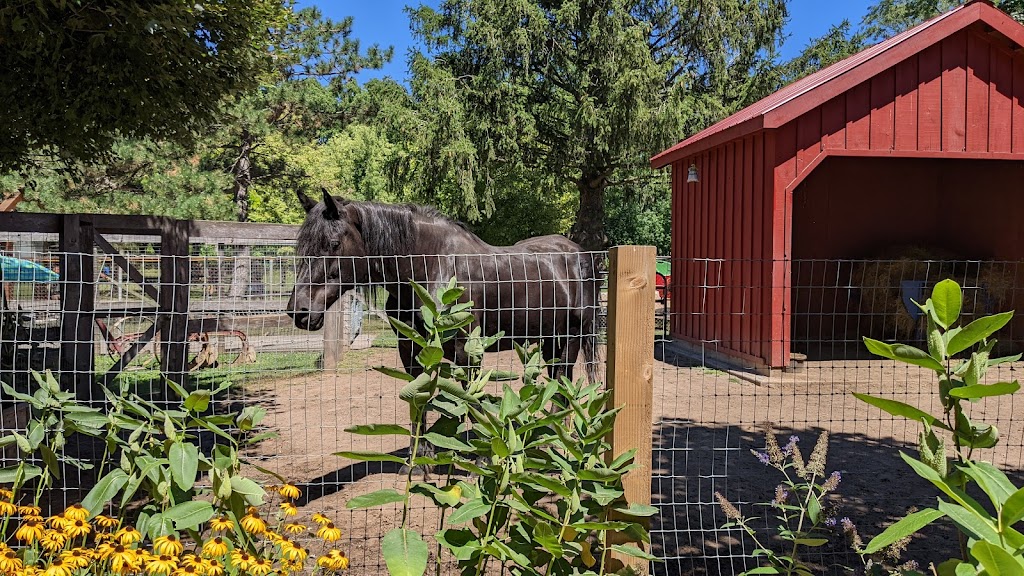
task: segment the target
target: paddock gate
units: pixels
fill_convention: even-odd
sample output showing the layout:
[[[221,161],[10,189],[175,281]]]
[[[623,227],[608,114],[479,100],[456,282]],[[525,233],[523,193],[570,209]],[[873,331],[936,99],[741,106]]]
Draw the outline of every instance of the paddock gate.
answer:
[[[376,366],[400,367],[395,337],[386,320],[386,294],[370,285],[346,294],[328,314],[322,331],[299,331],[284,313],[298,267],[310,264],[294,254],[295,227],[72,215],[0,215],[5,313],[0,331],[0,379],[21,389],[31,386],[28,371],[50,369],[85,402],[103,403],[101,386],[125,382],[142,397],[165,398],[161,374],[192,387],[209,389],[232,383],[211,405],[218,412],[256,404],[268,409],[260,427],[279,434],[249,450],[248,458],[295,481],[302,490],[300,519],[321,511],[337,520],[355,575],[385,572],[378,539],[401,518],[397,508],[348,511],[344,504],[353,497],[400,484],[397,464],[353,462],[333,454],[345,450],[399,452],[407,447],[386,437],[356,436],[343,431],[352,425],[406,421],[408,413],[397,397],[397,381],[371,369]],[[602,252],[587,255],[607,265],[609,278],[599,310],[600,374],[615,385],[617,404],[627,404],[615,444],[648,443],[650,463],[628,486],[634,501],[648,500],[661,511],[652,521],[650,550],[662,560],[643,567],[655,574],[731,574],[757,566],[750,540],[738,529],[729,529],[713,494],[721,492],[765,529],[775,522],[757,503],[770,501],[781,478],[749,452],[764,448],[763,425],[772,422],[781,441],[795,434],[807,454],[823,430],[831,433],[828,471],[841,470],[841,507],[828,513],[852,519],[866,540],[913,507],[933,504],[935,493],[902,463],[897,450],[914,450],[918,425],[888,416],[854,399],[849,392],[872,392],[937,411],[932,374],[867,355],[861,337],[912,342],[921,339],[920,323],[903,298],[925,296],[937,280],[951,276],[964,286],[966,317],[1014,308],[1018,295],[1018,263],[899,261],[793,261],[790,266],[793,361],[786,370],[767,371],[724,353],[733,346],[716,327],[699,339],[671,339],[670,328],[696,319],[711,326],[771,320],[715,307],[716,297],[756,291],[757,285],[726,272],[736,262],[662,260],[658,273],[671,269],[656,285],[653,249],[620,248],[613,258]],[[1024,459],[1024,431],[1013,415],[1017,398],[975,403],[970,417],[997,424],[1001,443],[985,455],[1019,481]],[[905,556],[924,564],[949,554],[950,528],[939,525],[912,543]],[[824,572],[836,573],[858,562],[840,531],[812,557]],[[46,502],[55,509],[77,500],[95,479],[70,467]],[[25,407],[0,394],[2,431],[24,427]],[[519,364],[512,351],[489,353],[484,365],[514,372]],[[1021,327],[1013,323],[998,335],[1007,354],[1020,349]],[[1014,380],[1023,365],[1016,361],[991,370],[989,381]],[[671,286],[684,283],[702,297],[673,303]],[[99,449],[89,442],[72,442],[68,455],[88,457]],[[414,515],[424,530],[438,520],[425,506]],[[7,449],[0,456],[4,467],[24,456]],[[529,302],[490,302],[486,306],[529,307]]]

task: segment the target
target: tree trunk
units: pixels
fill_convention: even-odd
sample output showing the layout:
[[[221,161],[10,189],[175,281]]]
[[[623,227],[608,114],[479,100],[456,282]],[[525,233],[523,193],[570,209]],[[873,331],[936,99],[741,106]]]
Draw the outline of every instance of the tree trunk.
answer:
[[[579,206],[576,216],[574,225],[570,233],[571,238],[585,250],[592,251],[605,250],[607,242],[607,237],[605,231],[605,193],[608,183],[605,174],[593,174],[585,174],[576,181],[579,194]]]
[[[237,209],[238,222],[248,222],[249,208],[249,191],[252,179],[251,174],[251,161],[250,157],[253,144],[253,137],[247,130],[243,130],[241,136],[241,144],[238,158],[233,169],[235,180],[234,197]],[[240,252],[235,255],[231,285],[228,296],[235,298],[241,297],[246,295],[251,280],[250,247],[245,245]]]

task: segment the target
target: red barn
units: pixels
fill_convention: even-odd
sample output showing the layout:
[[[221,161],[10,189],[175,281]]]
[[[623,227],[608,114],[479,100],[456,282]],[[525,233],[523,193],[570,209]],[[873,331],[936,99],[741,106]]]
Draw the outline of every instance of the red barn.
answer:
[[[1024,27],[986,1],[975,0],[796,82],[651,158],[654,169],[672,165],[673,336],[761,367],[783,367],[790,363],[794,260],[860,258],[881,243],[944,241],[986,258],[1019,261],[1024,254]]]

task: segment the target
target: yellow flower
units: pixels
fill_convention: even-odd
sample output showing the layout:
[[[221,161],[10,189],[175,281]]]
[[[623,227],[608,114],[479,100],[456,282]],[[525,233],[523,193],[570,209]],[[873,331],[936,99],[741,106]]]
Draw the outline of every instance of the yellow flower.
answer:
[[[85,549],[79,548],[75,548],[64,552],[60,554],[60,559],[74,569],[85,567],[89,565],[90,561],[90,554]]]
[[[14,550],[6,549],[0,556],[0,572],[7,574],[11,574],[19,571],[23,569],[23,563]]]
[[[14,495],[12,491],[8,489],[2,488],[0,488],[0,498],[3,498],[9,500],[13,500]]]
[[[315,513],[312,517],[313,522],[314,522],[321,526],[325,525],[331,522],[331,520],[321,513]]]
[[[140,570],[141,559],[136,551],[119,544],[120,545],[112,546],[107,558],[110,562],[110,566],[111,570],[119,574],[124,574],[132,572],[136,572]]]
[[[18,506],[18,513],[23,516],[39,516],[41,513],[41,507],[36,506],[25,505],[27,506]]]
[[[335,549],[328,552],[328,555],[320,556],[317,560],[317,566],[330,571],[338,571],[347,569],[349,564],[348,558],[341,552]]]
[[[60,558],[53,560],[43,573],[43,576],[71,576],[71,566],[66,565]]]
[[[44,528],[41,523],[33,520],[29,520],[22,523],[15,532],[15,538],[20,541],[29,544],[41,538],[44,533]]]
[[[234,549],[230,555],[230,565],[241,571],[247,571],[251,565],[254,559],[247,553],[238,549]]]
[[[119,522],[117,519],[113,518],[103,515],[98,515],[93,518],[93,522],[95,523],[97,527],[109,529],[117,526]]]
[[[272,542],[278,545],[283,538],[283,537],[275,531],[268,530],[263,533],[263,537]]]
[[[64,533],[68,535],[69,537],[74,538],[82,537],[88,535],[91,531],[91,527],[89,523],[84,520],[78,519],[68,523],[64,528]]]
[[[128,545],[137,542],[142,539],[142,534],[132,526],[128,525],[123,527],[114,534],[114,539],[121,544]]]
[[[186,567],[191,566],[197,568],[202,568],[202,560],[194,554],[189,553],[183,556],[180,563],[181,566]]]
[[[287,523],[284,527],[285,532],[292,534],[300,534],[307,530],[307,526],[303,524],[297,523]]]
[[[301,494],[301,490],[295,486],[287,483],[277,489],[281,496],[285,498],[292,499],[298,498]]]
[[[175,558],[169,555],[161,555],[157,558],[149,561],[146,565],[145,569],[147,574],[154,575],[160,574],[166,576],[177,569],[178,564]]]
[[[172,576],[198,576],[203,574],[201,567],[194,565],[185,565],[187,566],[182,566],[173,572]]]
[[[65,509],[64,516],[69,520],[86,520],[89,516],[89,511],[83,507],[80,503],[76,503]]]
[[[106,542],[115,541],[114,534],[109,532],[99,532],[97,531],[94,536],[94,541],[97,545]]]
[[[213,532],[227,532],[234,529],[234,522],[226,516],[223,516],[210,520],[210,527]]]
[[[21,519],[22,523],[31,521],[33,522],[37,522],[40,524],[45,526],[46,521],[42,516],[36,515],[23,514]]]
[[[68,536],[62,532],[54,530],[46,530],[39,539],[39,542],[42,548],[48,552],[53,553],[59,551],[64,547],[68,540]]]
[[[204,572],[207,576],[224,576],[224,566],[217,559],[206,559],[208,560],[203,560]]]
[[[69,524],[69,520],[65,517],[63,512],[62,512],[48,518],[47,523],[49,527],[57,529],[63,529],[65,525]]]
[[[222,538],[218,536],[206,541],[202,547],[202,554],[209,557],[218,557],[222,556],[228,552],[228,547]]]
[[[295,516],[298,514],[298,510],[296,506],[289,502],[284,502],[279,505],[285,517]]]
[[[167,535],[158,537],[154,540],[153,547],[154,553],[160,555],[178,556],[183,550],[183,545],[179,539],[173,534],[169,534]]]
[[[0,501],[0,516],[8,517],[14,515],[18,512],[18,507],[12,503],[7,501]]]
[[[335,527],[333,523],[329,522],[317,530],[316,536],[328,542],[333,542],[339,540],[341,537],[342,533],[340,529]]]
[[[253,576],[266,576],[273,568],[273,563],[265,558],[259,557],[248,567],[248,572]]]
[[[249,513],[240,519],[240,526],[247,532],[254,535],[259,535],[266,532],[266,524],[259,516],[258,512],[254,509],[250,508]]]
[[[304,562],[308,555],[308,551],[306,550],[299,544],[288,541],[282,542],[281,551],[281,557],[290,562],[300,563]]]

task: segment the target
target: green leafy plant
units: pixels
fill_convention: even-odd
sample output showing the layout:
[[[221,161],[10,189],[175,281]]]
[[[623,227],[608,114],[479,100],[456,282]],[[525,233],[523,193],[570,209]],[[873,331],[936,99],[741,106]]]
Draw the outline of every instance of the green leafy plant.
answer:
[[[841,472],[835,471],[826,476],[826,463],[828,447],[828,432],[821,433],[809,459],[805,460],[799,446],[799,438],[793,435],[785,446],[780,446],[770,425],[765,432],[765,451],[752,451],[760,462],[781,472],[784,479],[776,488],[773,501],[761,505],[774,511],[777,522],[776,534],[784,543],[782,552],[777,552],[760,537],[752,524],[757,518],[744,516],[728,499],[716,491],[715,495],[723,512],[730,521],[722,528],[739,527],[752,539],[757,547],[752,555],[764,558],[767,564],[748,571],[743,574],[778,574],[808,576],[814,572],[804,559],[806,550],[823,547],[830,542],[836,525],[835,508],[827,499],[834,494],[841,481]]]
[[[1013,527],[1024,517],[1024,489],[1018,489],[995,465],[972,459],[975,450],[994,447],[999,439],[999,431],[994,425],[975,422],[968,417],[964,403],[1013,394],[1020,388],[1018,381],[983,384],[989,368],[1021,359],[1021,355],[998,358],[990,357],[997,341],[990,337],[1012,320],[1013,312],[981,317],[964,326],[959,325],[963,295],[960,286],[951,279],[937,283],[925,304],[917,304],[927,317],[927,351],[905,344],[891,344],[865,338],[866,347],[876,355],[932,370],[936,373],[943,412],[938,416],[899,401],[865,394],[853,394],[858,398],[893,415],[922,422],[917,459],[901,452],[901,457],[920,476],[932,483],[946,498],[940,498],[936,508],[927,508],[910,514],[873,539],[860,552],[870,554],[914,533],[939,518],[948,517],[960,531],[961,557],[942,564],[936,570],[939,575],[996,574],[1024,574],[1024,535]],[[973,484],[985,494],[992,505],[988,508],[967,493],[968,484]],[[937,431],[941,431],[953,439],[951,448]],[[957,355],[968,354],[966,358],[957,359]]]
[[[537,347],[516,349],[523,366],[522,387],[517,390],[505,381],[497,395],[488,391],[496,373],[479,368],[485,351],[499,336],[483,337],[478,327],[466,333],[473,320],[470,302],[458,303],[464,291],[452,281],[432,295],[420,285],[412,284],[422,303],[423,333],[393,318],[394,328],[421,347],[417,360],[424,371],[416,377],[384,366],[377,370],[406,382],[399,397],[409,405],[412,427],[380,424],[351,427],[348,432],[366,435],[397,435],[411,438],[409,456],[367,452],[341,452],[337,455],[358,460],[389,461],[403,464],[407,470],[404,491],[382,490],[349,500],[348,508],[362,508],[402,502],[402,523],[383,537],[383,555],[390,574],[422,574],[427,570],[429,547],[422,534],[409,527],[409,507],[413,497],[431,501],[441,512],[435,539],[438,547],[436,570],[440,570],[441,549],[447,550],[457,561],[463,574],[489,574],[489,563],[496,563],[515,574],[605,574],[609,568],[608,553],[612,550],[650,561],[654,558],[633,544],[611,542],[650,542],[641,518],[655,514],[654,507],[625,504],[621,476],[633,467],[631,452],[610,459],[607,437],[618,409],[608,407],[609,394],[598,384],[544,378],[546,364]],[[444,347],[461,335],[469,367],[456,367],[444,359]],[[414,467],[439,467],[447,471],[434,481],[414,480]],[[438,450],[432,455],[424,447],[428,443]],[[456,478],[456,470],[470,475]]]

